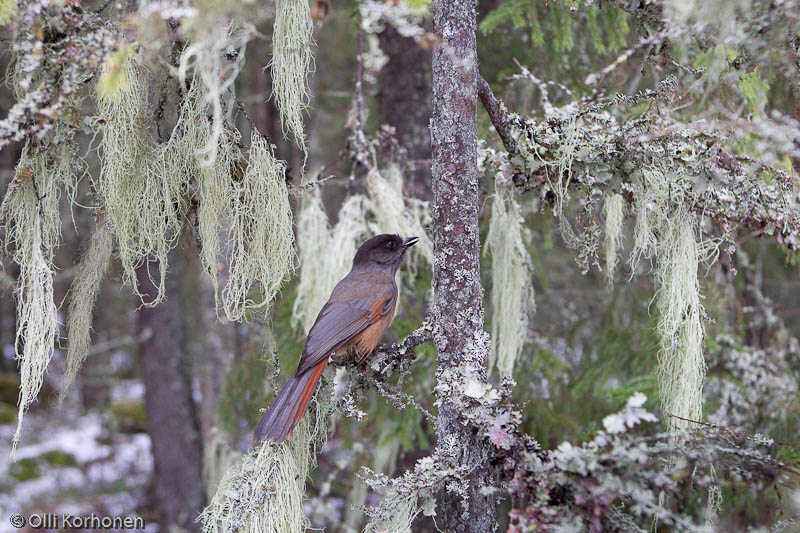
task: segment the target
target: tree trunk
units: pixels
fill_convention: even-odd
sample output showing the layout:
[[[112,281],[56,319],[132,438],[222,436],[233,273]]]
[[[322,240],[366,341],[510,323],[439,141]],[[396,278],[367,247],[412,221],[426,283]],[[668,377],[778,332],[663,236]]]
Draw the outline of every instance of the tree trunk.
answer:
[[[380,72],[380,91],[377,96],[379,122],[394,127],[397,140],[405,150],[409,184],[417,198],[429,199],[431,194],[430,175],[431,143],[429,131],[429,125],[431,114],[431,53],[420,46],[413,39],[400,35],[394,27],[387,24],[386,28],[379,34],[380,46],[389,59]]]
[[[149,329],[153,334],[140,345],[140,365],[145,388],[145,403],[148,433],[151,439],[154,462],[154,493],[161,516],[160,529],[168,532],[174,525],[189,531],[200,531],[195,520],[205,505],[205,491],[202,475],[202,449],[194,405],[192,400],[190,382],[184,359],[183,334],[178,295],[178,274],[174,260],[178,254],[171,253],[172,264],[167,276],[167,300],[153,308],[142,307],[137,314],[137,336]],[[148,301],[155,297],[156,291],[148,276],[146,264],[137,269],[137,279],[142,293]],[[157,271],[158,265],[150,263],[151,271]]]
[[[481,489],[489,484],[486,445],[470,426],[462,423],[458,394],[462,391],[466,380],[486,381],[486,362],[489,346],[488,336],[484,330],[483,290],[480,281],[478,214],[480,205],[477,163],[477,64],[474,2],[465,0],[434,0],[434,31],[440,41],[433,55],[432,173],[435,258],[433,276],[436,329],[434,337],[437,350],[437,390],[439,405],[437,452],[457,465],[473,465],[466,491],[466,506],[462,494],[445,488],[439,496],[439,507],[447,531],[486,533],[496,529],[496,510],[493,496],[482,494]]]

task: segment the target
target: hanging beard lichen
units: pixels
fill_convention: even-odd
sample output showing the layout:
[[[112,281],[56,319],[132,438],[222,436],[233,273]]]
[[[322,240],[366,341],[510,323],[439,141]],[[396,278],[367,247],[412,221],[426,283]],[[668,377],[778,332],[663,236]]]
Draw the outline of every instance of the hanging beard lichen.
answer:
[[[657,330],[662,343],[659,358],[659,385],[662,408],[665,415],[670,414],[693,420],[700,420],[702,416],[702,387],[706,368],[702,350],[704,331],[702,323],[704,313],[699,290],[698,267],[701,257],[695,234],[696,217],[684,211],[680,211],[665,221],[666,226],[661,229],[657,251],[656,277],[658,285],[656,304],[659,315]],[[684,428],[688,426],[687,422],[669,418],[671,428]]]
[[[572,166],[578,146],[579,139],[579,129],[576,117],[571,117],[565,127],[563,143],[559,149],[557,158],[548,164],[553,170],[556,178],[553,182],[547,173],[548,184],[556,197],[555,212],[567,225],[566,221],[562,216],[564,202],[568,199],[568,193],[570,178],[572,175]]]
[[[492,299],[491,334],[492,344],[487,371],[497,368],[501,376],[508,376],[512,375],[515,362],[522,351],[527,335],[528,313],[533,311],[533,290],[530,279],[532,269],[523,239],[520,208],[513,195],[513,191],[503,187],[498,187],[493,198],[490,223],[484,253],[490,253],[492,257]]]
[[[273,39],[273,53],[271,64],[273,91],[280,114],[284,130],[292,133],[298,146],[306,153],[305,136],[303,122],[303,112],[308,108],[308,96],[307,77],[312,67],[313,25],[310,15],[310,8],[308,0],[277,0]]]
[[[329,233],[328,218],[322,202],[320,190],[316,188],[310,192],[305,193],[302,200],[302,206],[296,218],[297,228],[298,251],[300,262],[300,276],[292,313],[292,323],[295,328],[301,328],[304,332],[309,330],[319,310],[327,297],[319,286],[323,278],[327,275],[323,259],[331,252],[328,248]]]
[[[54,146],[35,154],[31,154],[32,148],[29,143],[23,150],[14,178],[0,207],[0,229],[5,235],[4,251],[20,267],[16,290],[17,308],[15,351],[20,371],[20,388],[17,425],[12,442],[12,454],[20,438],[24,414],[35,399],[42,385],[46,369],[51,359],[58,331],[57,312],[53,292],[53,254],[61,236],[59,212],[60,187],[72,188],[74,175],[71,163],[73,156],[66,145]]]
[[[604,240],[605,258],[605,274],[606,280],[609,286],[613,285],[614,278],[617,262],[617,255],[622,243],[621,238],[624,215],[624,199],[619,193],[611,193],[606,195],[604,204],[605,234]]]
[[[358,246],[368,232],[366,217],[367,199],[360,194],[349,196],[339,211],[338,223],[330,231],[327,218],[319,193],[315,191],[307,195],[303,203],[303,208],[298,216],[297,228],[300,260],[300,278],[293,310],[292,321],[295,327],[302,326],[304,332],[308,331],[334,287],[349,271]]]
[[[700,420],[702,416],[702,387],[706,368],[702,350],[704,333],[703,322],[705,315],[701,300],[698,273],[699,264],[707,260],[716,250],[714,243],[698,240],[695,235],[698,225],[697,217],[685,207],[681,188],[671,184],[661,169],[653,167],[642,169],[634,207],[635,211],[634,245],[630,262],[634,271],[641,258],[655,256],[655,275],[657,289],[655,299],[658,316],[656,328],[660,341],[658,378],[663,415],[673,414],[687,419]],[[686,428],[688,423],[669,417],[668,422],[672,429]]]
[[[324,444],[327,434],[327,419],[336,407],[329,388],[324,386],[319,389],[310,409],[295,427],[290,438],[279,444],[266,440],[257,445],[225,474],[218,486],[211,502],[198,519],[206,533],[218,533],[235,531],[243,533],[281,533],[305,531],[310,525],[303,509],[306,479],[316,463],[317,452]]]
[[[412,533],[412,523],[421,510],[418,505],[418,495],[412,492],[400,494],[394,492],[390,490],[382,499],[381,506],[388,508],[392,512],[384,516],[371,520],[364,529],[364,533]]]
[[[185,207],[184,197],[191,168],[186,168],[190,161],[177,126],[168,142],[154,148],[144,127],[145,89],[144,75],[140,70],[135,56],[131,54],[125,61],[127,84],[106,96],[97,95],[99,113],[105,120],[101,145],[101,177],[97,187],[106,204],[106,214],[119,243],[119,257],[124,270],[124,278],[142,298],[136,282],[136,268],[153,260],[158,261],[158,280],[147,270],[157,293],[151,301],[142,301],[146,306],[153,306],[163,300],[165,293],[164,283],[167,267],[167,254],[177,241],[181,226],[181,215]]]
[[[218,274],[221,268],[220,257],[227,254],[220,249],[219,234],[231,212],[234,201],[233,196],[235,192],[232,173],[241,169],[243,159],[237,146],[240,140],[239,131],[229,128],[225,128],[219,138],[219,146],[217,150],[217,156],[212,165],[201,165],[196,168],[198,201],[197,210],[197,226],[201,243],[200,258],[203,265],[210,278],[214,291],[216,307],[218,312],[222,307],[219,297]],[[199,132],[206,132],[210,127],[198,100],[193,97],[192,101],[196,102],[192,119],[187,122]],[[192,137],[203,138],[205,136],[192,133]]]
[[[223,306],[227,317],[231,320],[239,320],[246,309],[264,307],[270,303],[284,280],[293,268],[294,253],[294,235],[292,229],[292,218],[285,178],[285,164],[275,158],[269,145],[264,138],[254,132],[252,136],[247,167],[240,182],[234,181],[231,202],[231,219],[228,237],[230,246],[229,257],[230,268],[228,283],[223,290]],[[261,286],[260,301],[254,300],[249,293],[255,282]]]
[[[629,262],[631,267],[631,276],[635,273],[642,258],[650,259],[656,250],[657,240],[654,229],[658,226],[665,215],[664,210],[668,201],[669,190],[668,183],[659,169],[646,167],[641,170],[641,178],[634,202],[635,223],[634,228],[634,243]]]
[[[70,300],[67,323],[67,351],[66,355],[67,367],[59,396],[59,403],[63,401],[87,355],[91,344],[91,334],[93,307],[101,286],[102,281],[108,270],[112,253],[112,234],[105,220],[101,218],[98,221],[88,249],[78,268],[70,289]]]

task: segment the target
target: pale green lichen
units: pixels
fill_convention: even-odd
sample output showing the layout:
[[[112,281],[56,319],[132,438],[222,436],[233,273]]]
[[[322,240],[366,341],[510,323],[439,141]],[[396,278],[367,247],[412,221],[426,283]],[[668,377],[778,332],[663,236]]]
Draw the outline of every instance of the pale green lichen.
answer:
[[[568,198],[569,183],[572,176],[572,166],[578,145],[579,137],[579,126],[576,117],[571,117],[564,127],[563,143],[559,148],[558,155],[554,161],[548,164],[554,169],[555,176],[555,180],[551,180],[548,173],[548,181],[556,197],[556,214],[560,217],[562,213],[564,203]]]
[[[206,272],[209,276],[214,290],[216,307],[220,309],[218,278],[218,274],[222,269],[220,243],[219,235],[224,225],[225,218],[230,212],[233,192],[232,175],[243,172],[244,161],[238,148],[241,138],[237,130],[225,127],[217,138],[216,156],[211,164],[203,165],[198,162],[195,166],[195,177],[197,185],[197,229],[201,245],[200,258]],[[208,120],[200,91],[202,86],[198,80],[192,80],[190,89],[184,97],[180,121],[184,129],[184,143],[192,147],[196,158],[201,158],[198,154],[205,142],[210,137],[213,126]]]
[[[102,72],[98,78],[96,88],[97,94],[104,98],[110,98],[118,91],[129,91],[130,87],[126,65],[131,55],[135,53],[135,47],[129,44],[121,47],[119,50],[108,55],[104,63]]]
[[[615,271],[616,269],[618,252],[622,244],[621,236],[624,217],[624,199],[620,194],[616,193],[606,194],[604,205],[605,233],[604,243],[605,255],[605,274],[606,280],[609,285],[613,285]]]
[[[233,468],[237,463],[243,459],[243,454],[230,446],[223,436],[219,431],[214,431],[210,438],[203,443],[203,457],[202,472],[206,487],[207,498],[210,502],[213,499],[219,485],[226,473]]]
[[[491,215],[484,253],[491,253],[492,283],[492,303],[491,330],[492,348],[488,359],[487,372],[496,367],[501,376],[512,376],[515,362],[521,353],[527,337],[528,312],[533,310],[533,289],[530,281],[532,266],[524,243],[521,211],[512,191],[506,187],[498,187],[493,198]]]
[[[310,15],[310,8],[308,0],[277,0],[275,22],[273,32],[273,56],[270,64],[273,84],[273,91],[280,114],[285,133],[291,132],[300,148],[306,153],[305,136],[303,121],[303,114],[308,107],[308,93],[307,78],[313,66],[313,25]]]
[[[656,278],[658,286],[655,300],[658,313],[657,332],[661,341],[659,356],[659,389],[663,413],[676,415],[693,420],[700,420],[702,416],[702,389],[706,367],[703,354],[704,312],[701,300],[698,276],[698,267],[701,260],[701,247],[696,238],[696,216],[682,210],[663,221],[664,226],[660,229],[657,250]],[[670,426],[675,429],[684,429],[690,425],[686,422],[670,417]]]
[[[669,187],[662,171],[655,167],[646,167],[641,170],[637,184],[639,188],[636,192],[633,209],[635,218],[634,233],[634,243],[629,262],[631,267],[632,275],[635,273],[642,258],[650,259],[656,250],[657,240],[655,231],[664,215],[662,211],[664,205],[669,199]]]
[[[104,220],[100,219],[92,236],[89,247],[78,268],[76,275],[70,288],[70,299],[67,323],[67,351],[66,356],[67,366],[59,396],[59,404],[63,401],[79,370],[86,358],[91,344],[91,335],[93,308],[103,280],[108,270],[111,259],[113,242],[111,230]]]
[[[697,218],[683,203],[683,190],[670,182],[662,170],[656,167],[641,169],[638,196],[634,206],[636,221],[634,232],[634,248],[631,254],[631,262],[634,269],[642,257],[655,256],[656,295],[655,302],[658,315],[656,330],[660,340],[658,380],[660,397],[664,416],[671,414],[693,420],[702,419],[702,389],[706,367],[703,350],[705,312],[702,303],[698,273],[699,264],[707,260],[716,249],[713,243],[699,239],[696,234],[699,230]],[[689,423],[670,417],[668,423],[672,429],[685,429]]]
[[[146,85],[144,75],[134,55],[127,57],[124,67],[128,81],[127,87],[121,87],[109,95],[97,95],[99,115],[105,120],[100,148],[101,156],[101,174],[97,184],[98,192],[105,202],[107,216],[118,242],[120,259],[124,272],[124,278],[142,298],[136,280],[136,268],[155,260],[158,264],[157,278],[147,269],[156,291],[155,298],[142,302],[150,307],[163,300],[165,293],[164,283],[168,261],[167,254],[176,243],[181,226],[181,215],[185,207],[185,190],[190,169],[186,168],[188,158],[175,131],[169,141],[154,148],[144,127]]]
[[[243,533],[280,533],[305,531],[310,525],[303,508],[306,480],[316,463],[316,453],[324,444],[327,434],[327,419],[335,409],[336,405],[327,388],[321,388],[316,397],[325,400],[313,400],[310,411],[297,423],[288,441],[278,444],[268,440],[258,444],[245,456],[225,473],[218,485],[210,503],[198,519],[206,533],[219,533],[235,531]]]
[[[5,25],[12,21],[16,15],[19,9],[17,0],[0,0],[0,25]]]
[[[294,236],[292,228],[292,217],[285,178],[285,163],[275,158],[271,147],[263,137],[253,131],[247,166],[241,181],[234,181],[230,203],[231,218],[228,232],[229,266],[228,283],[222,292],[224,313],[231,320],[240,320],[245,310],[262,308],[270,303],[293,268],[294,256]],[[251,296],[250,290],[257,283],[261,290],[258,301]]]
[[[414,520],[421,510],[418,506],[418,496],[414,493],[395,493],[390,490],[384,496],[381,503],[392,509],[392,515],[386,519],[369,522],[363,531],[366,533],[412,533],[411,527]]]
[[[359,194],[349,196],[340,209],[337,224],[329,230],[328,218],[318,191],[306,194],[297,221],[297,228],[300,262],[300,278],[293,310],[292,321],[294,325],[308,331],[334,287],[350,270],[355,253],[369,231],[366,218],[368,203],[367,198]]]
[[[228,24],[222,23],[191,28],[192,42],[181,54],[177,71],[179,81],[183,84],[190,80],[201,85],[199,96],[203,107],[210,110],[211,127],[198,152],[201,166],[212,165],[216,159],[221,137],[224,133],[226,118],[229,118],[234,108],[233,86],[244,63],[246,55],[246,45],[256,33],[252,25],[240,22],[239,24]],[[189,76],[189,71],[193,72],[193,76]],[[228,58],[233,57],[232,62]]]
[[[293,306],[292,317],[293,326],[307,332],[312,325],[318,313],[328,296],[320,286],[321,280],[326,277],[327,273],[323,259],[330,252],[327,248],[329,227],[328,220],[322,200],[320,190],[315,188],[312,192],[305,192],[301,202],[301,208],[296,219],[297,229],[298,251],[300,262],[300,273],[296,299]]]
[[[18,404],[18,423],[12,441],[12,454],[19,442],[24,414],[35,399],[42,385],[46,369],[51,359],[58,331],[57,313],[53,291],[53,255],[61,235],[59,208],[61,187],[73,187],[74,173],[71,165],[72,157],[69,145],[54,146],[45,151],[34,153],[30,143],[23,150],[14,178],[7,191],[0,208],[3,217],[0,221],[0,231],[5,234],[4,251],[19,267],[16,292],[17,308],[15,351],[20,371],[20,392]]]

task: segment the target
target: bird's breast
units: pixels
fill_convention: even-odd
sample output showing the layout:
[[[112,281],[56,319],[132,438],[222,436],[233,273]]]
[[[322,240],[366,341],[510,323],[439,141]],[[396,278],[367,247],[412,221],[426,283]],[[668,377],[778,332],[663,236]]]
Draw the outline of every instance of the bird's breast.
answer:
[[[335,352],[335,357],[342,357],[355,356],[359,359],[363,359],[374,351],[378,346],[390,324],[395,310],[395,303],[388,312],[370,325]]]

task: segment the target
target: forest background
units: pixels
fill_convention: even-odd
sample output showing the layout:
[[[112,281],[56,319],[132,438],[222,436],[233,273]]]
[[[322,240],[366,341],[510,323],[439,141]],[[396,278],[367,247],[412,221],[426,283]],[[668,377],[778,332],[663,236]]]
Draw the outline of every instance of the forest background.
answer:
[[[0,61],[8,82],[0,90],[0,239],[0,443],[0,519],[38,512],[142,516],[150,530],[287,530],[311,527],[334,531],[487,531],[496,522],[500,530],[619,531],[647,530],[794,531],[800,526],[800,442],[798,259],[800,244],[800,7],[795,1],[725,0],[698,1],[482,0],[477,3],[406,1],[147,2],[0,0]],[[422,237],[398,276],[401,300],[382,353],[371,363],[329,369],[317,405],[290,446],[250,448],[252,431],[274,392],[297,363],[306,331],[361,242],[382,231]]]

